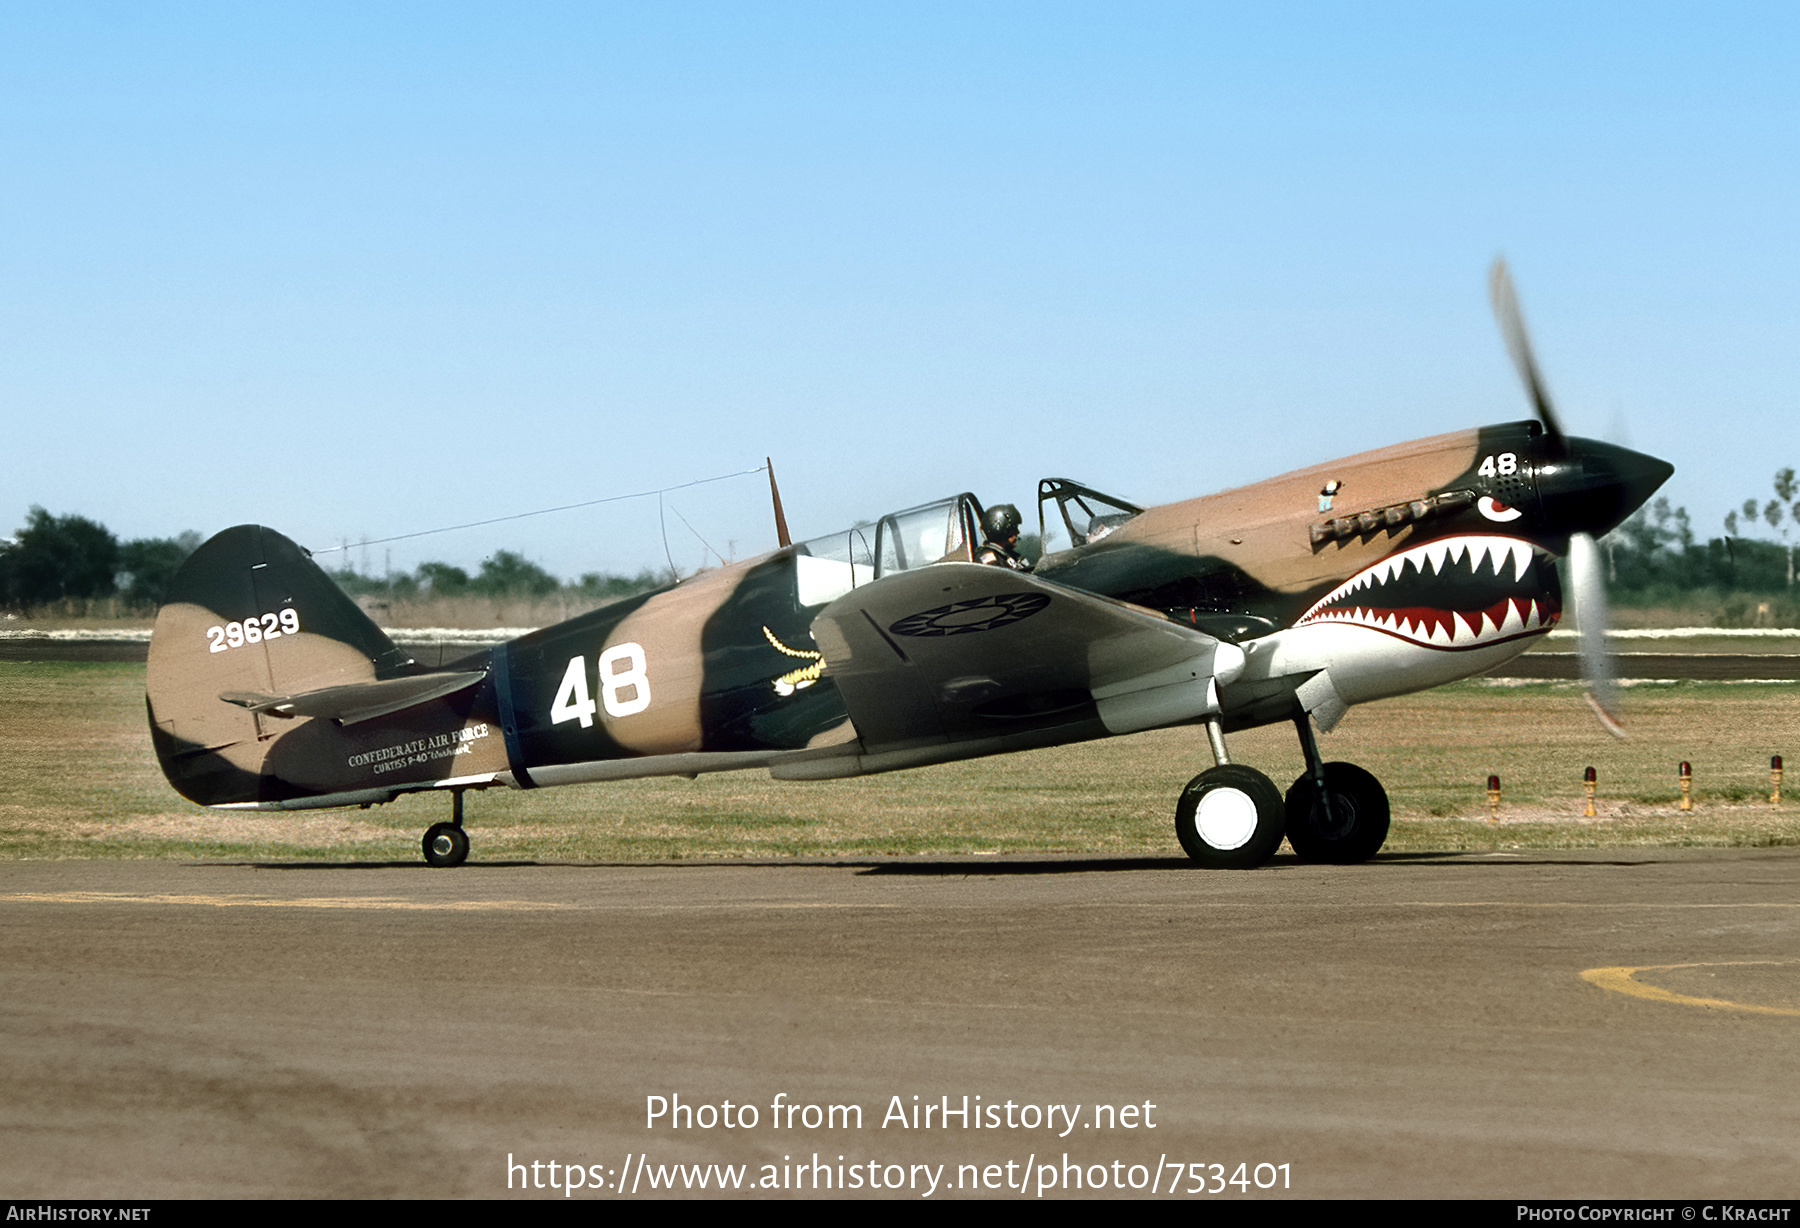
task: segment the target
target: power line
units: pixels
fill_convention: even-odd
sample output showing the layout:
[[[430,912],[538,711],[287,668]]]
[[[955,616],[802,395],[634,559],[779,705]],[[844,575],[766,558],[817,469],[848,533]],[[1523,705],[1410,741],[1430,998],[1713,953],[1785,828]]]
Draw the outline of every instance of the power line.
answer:
[[[668,492],[765,472],[763,465],[750,469],[692,481],[673,486],[510,515],[359,542],[359,546],[387,543],[506,522],[547,514],[595,506],[609,503],[653,496],[660,497]],[[348,545],[337,547],[330,547],[308,552],[314,555],[343,551],[347,554]]]

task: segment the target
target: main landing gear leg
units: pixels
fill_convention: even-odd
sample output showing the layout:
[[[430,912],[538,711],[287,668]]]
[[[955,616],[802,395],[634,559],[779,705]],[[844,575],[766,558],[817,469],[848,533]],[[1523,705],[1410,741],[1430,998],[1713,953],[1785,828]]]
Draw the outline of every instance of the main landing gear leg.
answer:
[[[447,823],[438,823],[429,828],[423,839],[423,851],[426,862],[433,867],[453,867],[461,864],[466,860],[469,850],[469,840],[463,829],[463,788],[452,789],[452,820]]]
[[[1214,715],[1204,722],[1216,765],[1192,779],[1181,793],[1176,812],[1177,835],[1185,851],[1198,865],[1226,869],[1253,868],[1267,861],[1281,841],[1285,817],[1280,795],[1270,778],[1252,768],[1230,762],[1224,740],[1222,719]]]
[[[1295,782],[1285,798],[1286,834],[1296,854],[1304,861],[1346,864],[1364,861],[1375,855],[1384,842],[1390,826],[1390,806],[1385,790],[1374,776],[1358,766],[1344,762],[1322,763],[1308,715],[1301,713],[1295,717],[1295,725],[1308,768]]]

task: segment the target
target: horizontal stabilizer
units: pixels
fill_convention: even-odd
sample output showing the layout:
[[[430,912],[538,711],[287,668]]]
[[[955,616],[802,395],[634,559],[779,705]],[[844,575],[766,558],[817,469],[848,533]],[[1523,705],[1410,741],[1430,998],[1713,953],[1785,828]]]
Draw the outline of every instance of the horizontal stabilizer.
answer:
[[[487,676],[486,670],[432,674],[328,687],[291,695],[273,696],[255,692],[233,691],[220,694],[219,699],[254,712],[283,717],[300,716],[335,720],[347,726],[393,713],[465,690]]]

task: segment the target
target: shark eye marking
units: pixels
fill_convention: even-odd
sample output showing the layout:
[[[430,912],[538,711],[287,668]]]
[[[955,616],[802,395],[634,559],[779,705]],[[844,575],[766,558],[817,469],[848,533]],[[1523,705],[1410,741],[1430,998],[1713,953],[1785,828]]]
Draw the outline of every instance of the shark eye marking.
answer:
[[[1047,595],[1032,593],[1009,593],[954,603],[904,617],[891,625],[888,630],[896,634],[915,637],[935,637],[985,631],[1019,621],[1042,610],[1051,601]]]
[[[1341,584],[1304,614],[1295,626],[1332,624],[1362,627],[1434,649],[1457,650],[1480,647],[1546,631],[1561,617],[1560,586],[1551,563],[1523,539],[1486,535],[1465,535],[1431,542],[1389,555]]]
[[[1477,502],[1477,508],[1484,517],[1492,521],[1506,522],[1518,519],[1523,514],[1520,510],[1502,503],[1491,496],[1482,496]]]

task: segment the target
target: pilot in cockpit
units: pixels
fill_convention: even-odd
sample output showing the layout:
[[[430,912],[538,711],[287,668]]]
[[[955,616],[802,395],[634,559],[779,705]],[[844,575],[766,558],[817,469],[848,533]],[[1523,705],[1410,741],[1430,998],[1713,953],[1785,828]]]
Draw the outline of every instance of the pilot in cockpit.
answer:
[[[986,565],[1003,566],[1016,571],[1031,572],[1035,565],[1017,551],[1021,518],[1017,508],[1010,504],[998,504],[988,509],[983,516],[983,527],[986,540],[975,552],[975,562]]]

